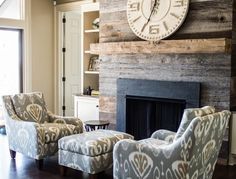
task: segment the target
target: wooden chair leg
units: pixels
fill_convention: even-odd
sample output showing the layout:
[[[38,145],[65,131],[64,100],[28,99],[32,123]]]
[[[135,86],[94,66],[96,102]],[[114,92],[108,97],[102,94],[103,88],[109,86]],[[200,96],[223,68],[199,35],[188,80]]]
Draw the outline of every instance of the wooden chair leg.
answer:
[[[97,174],[89,174],[89,179],[97,179],[97,177],[98,179]]]
[[[40,160],[35,159],[36,165],[39,170],[42,170],[43,166],[43,159],[38,159]]]
[[[67,172],[67,167],[63,166],[60,166],[60,172],[61,176],[66,176]]]
[[[16,152],[10,149],[9,148],[11,158],[14,159],[15,159],[16,153]]]

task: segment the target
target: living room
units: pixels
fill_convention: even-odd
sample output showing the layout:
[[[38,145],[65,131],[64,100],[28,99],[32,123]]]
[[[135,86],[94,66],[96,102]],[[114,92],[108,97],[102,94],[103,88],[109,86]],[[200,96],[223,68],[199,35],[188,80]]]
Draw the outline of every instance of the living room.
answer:
[[[23,15],[18,19],[11,19],[0,16],[0,30],[20,30],[22,43],[21,86],[18,90],[22,93],[43,92],[26,98],[22,96],[14,96],[13,104],[20,105],[22,98],[30,101],[34,98],[48,108],[42,109],[42,116],[47,109],[57,115],[73,116],[80,119],[84,126],[91,120],[107,121],[109,131],[120,131],[133,135],[135,140],[148,139],[158,129],[162,128],[173,131],[179,132],[186,109],[206,107],[196,115],[200,118],[199,113],[208,114],[226,110],[231,111],[230,121],[218,146],[213,141],[208,149],[205,157],[200,151],[199,156],[208,158],[207,154],[215,146],[221,148],[217,157],[217,163],[215,169],[213,164],[205,165],[205,169],[198,170],[206,175],[197,176],[196,172],[190,175],[190,170],[182,162],[175,171],[174,166],[159,178],[192,178],[212,178],[209,171],[213,171],[213,178],[236,178],[234,153],[236,154],[234,125],[235,91],[234,43],[235,33],[235,16],[234,1],[230,0],[167,0],[151,0],[146,2],[139,0],[100,0],[96,2],[89,0],[85,1],[67,0],[22,0],[24,7]],[[70,152],[65,152],[68,141],[62,139],[58,153],[53,150],[57,145],[48,145],[53,151],[53,157],[45,157],[43,164],[38,154],[36,158],[29,152],[19,152],[17,147],[10,148],[10,154],[8,143],[11,145],[7,138],[12,139],[9,128],[6,135],[0,135],[0,178],[61,178],[59,171],[63,172],[64,178],[81,178],[96,177],[87,174],[86,169],[67,166],[67,161],[61,159]],[[114,170],[110,167],[99,174],[98,178],[147,178],[148,168],[145,168],[145,160],[142,166],[126,164],[132,166],[123,169],[114,161]],[[171,165],[167,154],[163,151],[165,160],[152,166],[160,169],[159,165],[166,168],[165,162]],[[84,141],[83,135],[87,134],[78,129],[79,136],[76,141]],[[172,134],[168,139],[171,144],[178,141]],[[117,162],[120,155],[113,152],[113,156]],[[112,167],[111,157],[105,160]],[[1,96],[12,95],[8,90]],[[157,169],[152,175],[158,178]],[[146,166],[152,168],[150,164],[151,157]],[[59,165],[58,161],[65,166],[67,170]],[[70,82],[70,75],[76,77]],[[212,138],[216,128],[212,128]],[[97,139],[100,134],[94,135],[90,134]],[[157,145],[153,140],[149,145]],[[81,167],[77,159],[72,159]],[[73,28],[68,30],[70,22]],[[5,0],[7,4],[13,0]],[[67,60],[71,57],[75,58],[71,61]],[[88,162],[94,156],[89,156]],[[92,164],[85,167],[90,169]],[[117,144],[114,151],[118,151]],[[45,102],[40,101],[45,98]],[[53,116],[49,114],[47,118]]]

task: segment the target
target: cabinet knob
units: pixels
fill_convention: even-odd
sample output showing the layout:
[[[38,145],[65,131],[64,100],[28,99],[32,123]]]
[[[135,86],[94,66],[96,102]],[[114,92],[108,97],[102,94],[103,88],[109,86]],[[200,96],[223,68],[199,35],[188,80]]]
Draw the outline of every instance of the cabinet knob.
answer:
[[[96,107],[99,107],[99,105],[96,105]]]

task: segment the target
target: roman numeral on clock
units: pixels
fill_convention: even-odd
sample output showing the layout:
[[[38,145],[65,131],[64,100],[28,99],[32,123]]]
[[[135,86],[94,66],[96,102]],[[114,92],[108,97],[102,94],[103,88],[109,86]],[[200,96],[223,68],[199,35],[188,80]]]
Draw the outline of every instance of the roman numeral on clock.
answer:
[[[136,18],[133,20],[133,24],[134,23],[142,17],[140,16]]]
[[[172,7],[180,7],[184,6],[184,4],[185,0],[176,0],[175,3],[176,4]]]
[[[170,15],[178,19],[180,18],[177,14],[173,13],[170,13]]]
[[[149,34],[159,34],[160,30],[159,29],[159,25],[150,25],[149,30]]]
[[[170,30],[169,29],[167,25],[166,21],[163,21],[163,25],[166,31]]]
[[[140,9],[140,3],[138,2],[134,3],[133,3],[129,5],[130,12],[131,11],[139,11]]]

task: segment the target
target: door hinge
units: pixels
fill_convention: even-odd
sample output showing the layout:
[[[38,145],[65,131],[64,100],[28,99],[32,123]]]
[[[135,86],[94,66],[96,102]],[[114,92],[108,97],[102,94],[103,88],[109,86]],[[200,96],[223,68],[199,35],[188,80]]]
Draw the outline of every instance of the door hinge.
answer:
[[[66,23],[66,18],[64,17],[63,16],[62,23]]]
[[[66,77],[62,77],[62,81],[65,82],[66,81]]]
[[[66,106],[62,106],[62,110],[66,110]]]
[[[62,48],[62,52],[65,53],[66,52],[66,48]]]

